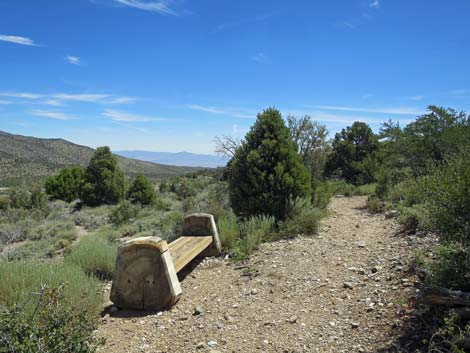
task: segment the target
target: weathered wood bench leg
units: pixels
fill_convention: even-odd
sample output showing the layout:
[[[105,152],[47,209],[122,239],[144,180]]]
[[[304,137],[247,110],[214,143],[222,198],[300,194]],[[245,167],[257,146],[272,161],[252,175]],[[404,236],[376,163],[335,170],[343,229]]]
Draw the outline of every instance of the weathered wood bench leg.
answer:
[[[146,237],[131,240],[121,245],[118,250],[110,298],[116,306],[128,309],[160,310],[169,308],[177,302],[182,292],[181,287],[170,256],[167,242],[157,237]]]
[[[199,255],[205,257],[208,256],[218,256],[222,253],[222,248],[221,243],[216,225],[213,215],[204,213],[195,213],[187,215],[184,219],[184,222],[182,236],[212,236],[213,240],[212,244],[205,250]]]

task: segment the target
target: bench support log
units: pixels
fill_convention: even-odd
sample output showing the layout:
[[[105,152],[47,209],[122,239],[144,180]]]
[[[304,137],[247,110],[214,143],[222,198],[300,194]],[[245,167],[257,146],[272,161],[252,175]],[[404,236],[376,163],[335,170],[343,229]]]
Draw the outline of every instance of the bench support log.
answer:
[[[156,237],[144,237],[130,240],[121,245],[118,250],[110,298],[113,303],[118,307],[129,309],[152,310],[160,310],[167,309],[174,305],[180,297],[182,292],[177,273],[192,260],[198,256],[218,256],[221,252],[221,245],[214,219],[212,215],[199,213],[186,216],[184,220],[183,236],[168,245],[166,241]]]
[[[170,307],[177,302],[182,292],[181,288],[168,248],[167,242],[156,237],[143,237],[128,241],[119,247],[118,252],[110,298],[115,305],[122,308],[146,310],[162,310]]]

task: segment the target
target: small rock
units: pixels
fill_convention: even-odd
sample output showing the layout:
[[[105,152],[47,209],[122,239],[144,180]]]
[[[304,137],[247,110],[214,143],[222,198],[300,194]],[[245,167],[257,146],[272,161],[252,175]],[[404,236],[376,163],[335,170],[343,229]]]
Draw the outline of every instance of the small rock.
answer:
[[[365,241],[358,241],[354,243],[356,244],[355,245],[359,247],[360,248],[365,248],[367,245]]]
[[[397,210],[391,210],[386,212],[385,213],[385,219],[389,219],[398,217],[399,213]]]
[[[343,287],[349,289],[353,289],[353,284],[350,282],[344,282],[343,285]]]
[[[293,315],[293,316],[289,318],[289,322],[292,323],[292,324],[297,322],[298,318],[296,315]]]
[[[107,323],[110,317],[109,313],[108,315],[107,313],[102,319],[102,323],[105,324]]]
[[[203,349],[205,346],[204,342],[200,342],[196,345],[196,349]]]
[[[377,273],[378,271],[382,269],[382,267],[380,266],[375,266],[371,268],[371,272],[373,273]]]
[[[354,329],[359,327],[359,323],[357,322],[352,322],[351,325],[352,329],[353,327]]]
[[[202,308],[200,306],[196,306],[193,311],[193,315],[197,316],[198,315],[202,314],[204,312]]]
[[[208,341],[208,346],[211,348],[213,348],[217,346],[217,341],[215,340],[212,340]]]
[[[258,290],[255,288],[254,287],[251,291],[251,294],[254,295],[258,294]]]

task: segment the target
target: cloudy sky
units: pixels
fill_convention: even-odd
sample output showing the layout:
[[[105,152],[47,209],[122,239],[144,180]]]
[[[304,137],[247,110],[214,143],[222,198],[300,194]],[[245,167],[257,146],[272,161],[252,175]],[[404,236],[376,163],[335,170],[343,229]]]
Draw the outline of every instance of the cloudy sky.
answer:
[[[39,137],[60,137],[89,146],[110,145],[114,150],[134,149],[212,153],[214,135],[243,136],[263,108],[275,106],[286,116],[308,114],[327,125],[332,134],[357,120],[366,121],[376,130],[389,118],[405,123],[423,112],[429,104],[449,106],[459,110],[470,110],[470,29],[467,24],[470,4],[467,0],[298,0],[291,1],[262,0],[17,0],[0,2],[0,130]]]

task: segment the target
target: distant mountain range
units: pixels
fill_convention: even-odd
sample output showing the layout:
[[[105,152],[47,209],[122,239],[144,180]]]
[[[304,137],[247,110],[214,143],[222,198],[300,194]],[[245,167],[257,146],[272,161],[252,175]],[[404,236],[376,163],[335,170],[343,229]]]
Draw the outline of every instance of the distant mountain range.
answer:
[[[203,154],[197,154],[186,152],[170,153],[172,152],[161,152],[141,151],[135,150],[137,151],[115,151],[114,153],[118,155],[139,160],[170,165],[213,168],[224,166],[228,163],[225,158],[215,155]]]
[[[67,166],[86,166],[94,153],[92,148],[80,145],[61,139],[45,139],[12,134],[0,131],[0,187],[32,182],[40,180],[57,172]],[[196,171],[202,168],[165,165],[127,158],[123,156],[117,156],[119,163],[125,174],[131,177],[142,173],[148,177],[170,177]]]

